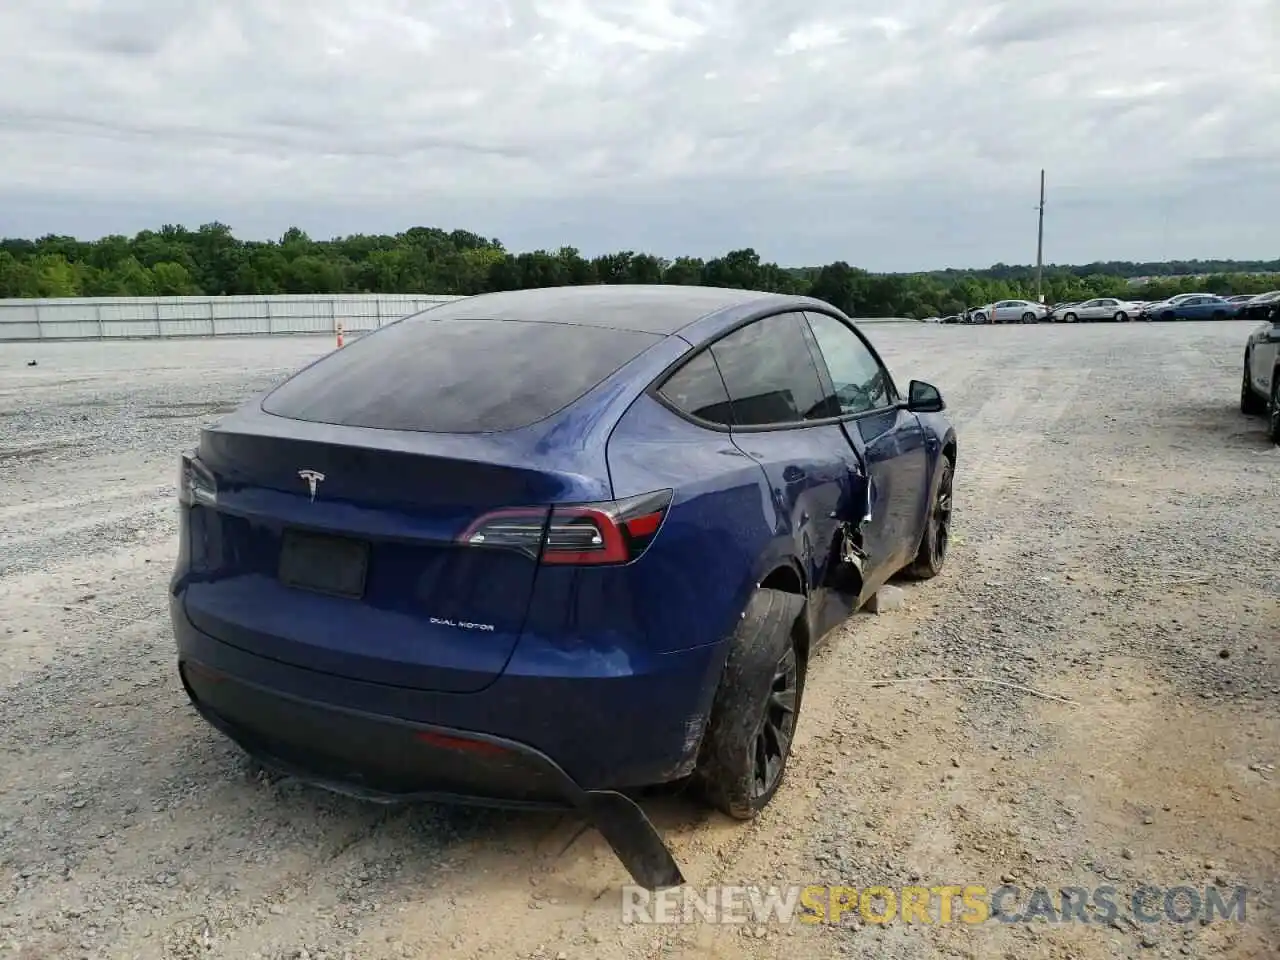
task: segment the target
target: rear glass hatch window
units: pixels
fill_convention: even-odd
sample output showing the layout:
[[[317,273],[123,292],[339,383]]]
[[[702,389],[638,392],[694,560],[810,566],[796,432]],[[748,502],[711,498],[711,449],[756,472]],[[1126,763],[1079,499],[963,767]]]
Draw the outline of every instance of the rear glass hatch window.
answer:
[[[346,426],[440,433],[485,433],[517,429],[539,421],[571,404],[657,341],[663,336],[602,327],[506,320],[407,318],[356,340],[307,367],[272,391],[262,404],[265,412],[292,419]]]

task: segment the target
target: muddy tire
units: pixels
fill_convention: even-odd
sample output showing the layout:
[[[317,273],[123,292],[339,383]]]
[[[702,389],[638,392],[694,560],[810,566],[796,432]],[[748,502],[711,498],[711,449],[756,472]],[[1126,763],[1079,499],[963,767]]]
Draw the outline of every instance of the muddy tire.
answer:
[[[954,463],[944,454],[940,460],[938,482],[931,501],[924,532],[916,557],[903,571],[907,576],[918,580],[931,579],[940,573],[947,557],[950,541],[953,499]]]
[[[1280,378],[1280,373],[1273,373],[1273,381],[1267,413],[1267,436],[1275,444],[1280,445]]]
[[[805,607],[803,597],[763,587],[755,592],[731,641],[730,652],[715,699],[693,779],[704,799],[719,811],[738,820],[751,820],[770,802],[784,778],[802,698],[805,669],[797,641],[800,615]]]
[[[1243,368],[1240,403],[1240,409],[1243,414],[1250,416],[1261,416],[1267,412],[1267,404],[1253,389],[1250,372],[1250,357],[1246,354]]]

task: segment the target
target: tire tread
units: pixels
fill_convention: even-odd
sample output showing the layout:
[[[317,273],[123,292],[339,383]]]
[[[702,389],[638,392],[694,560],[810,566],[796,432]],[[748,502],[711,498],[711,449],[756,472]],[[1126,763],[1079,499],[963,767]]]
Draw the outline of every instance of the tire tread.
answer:
[[[723,813],[737,820],[751,820],[769,803],[778,786],[762,798],[752,798],[750,750],[758,719],[755,702],[767,694],[775,665],[788,645],[795,646],[793,628],[805,601],[796,595],[769,588],[757,588],[743,617],[730,640],[730,650],[716,694],[695,773],[705,801]],[[805,663],[798,657],[796,718],[801,710]],[[779,784],[784,780],[788,758],[784,758]]]

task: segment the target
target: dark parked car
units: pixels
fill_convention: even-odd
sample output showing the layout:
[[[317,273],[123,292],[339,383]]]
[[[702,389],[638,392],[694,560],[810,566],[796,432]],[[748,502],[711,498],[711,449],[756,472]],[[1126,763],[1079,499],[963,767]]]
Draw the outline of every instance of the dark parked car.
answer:
[[[1145,312],[1152,319],[1164,321],[1183,320],[1222,320],[1235,317],[1240,311],[1240,306],[1210,293],[1183,297],[1157,304],[1150,305]]]
[[[774,796],[787,764],[810,656],[891,575],[933,577],[947,559],[957,441],[937,388],[914,380],[903,395],[872,344],[845,314],[819,300],[714,288],[629,285],[548,288],[477,296],[433,307],[337,349],[200,434],[198,448],[182,459],[180,548],[169,601],[181,680],[197,711],[264,764],[336,790],[384,801],[418,799],[576,809],[598,827],[638,882],[653,887],[682,882],[678,867],[631,794],[645,786],[684,780],[730,817],[753,818]]]
[[[1246,341],[1241,388],[1241,411],[1248,415],[1266,416],[1268,437],[1274,442],[1280,445],[1280,298],[1269,303],[1267,316]]]
[[[1151,301],[1144,304],[1141,311],[1142,320],[1151,320],[1160,319],[1160,314],[1169,309],[1187,300],[1204,296],[1215,296],[1207,293],[1194,292],[1178,294],[1159,301]],[[1172,315],[1168,319],[1175,319]]]
[[[1240,319],[1254,319],[1263,320],[1270,316],[1273,309],[1280,301],[1280,291],[1271,291],[1253,297],[1241,303],[1239,315]]]

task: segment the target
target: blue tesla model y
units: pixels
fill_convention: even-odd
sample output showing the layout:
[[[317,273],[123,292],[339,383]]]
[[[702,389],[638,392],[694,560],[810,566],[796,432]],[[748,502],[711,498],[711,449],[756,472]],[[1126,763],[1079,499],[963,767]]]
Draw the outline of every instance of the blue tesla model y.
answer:
[[[947,559],[957,442],[937,388],[912,380],[904,397],[871,343],[845,314],[818,299],[719,288],[629,285],[546,288],[481,295],[434,306],[331,352],[200,434],[197,448],[182,459],[180,548],[169,600],[181,681],[199,714],[265,765],[323,786],[385,802],[414,799],[578,810],[600,830],[638,882],[654,887],[682,882],[679,868],[634,799],[638,788],[680,781],[732,818],[750,819],[771,800],[784,774],[812,652],[892,575],[932,578]]]

